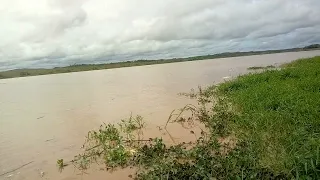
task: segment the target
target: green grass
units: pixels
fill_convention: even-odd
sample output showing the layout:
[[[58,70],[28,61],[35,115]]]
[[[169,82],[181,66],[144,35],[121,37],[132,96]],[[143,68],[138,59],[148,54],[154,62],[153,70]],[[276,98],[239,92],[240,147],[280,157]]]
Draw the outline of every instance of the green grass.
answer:
[[[237,108],[240,114],[232,124],[234,132],[236,132],[238,137],[247,140],[252,146],[252,151],[258,154],[256,157],[260,166],[270,169],[277,174],[285,174],[292,175],[296,174],[309,176],[315,179],[320,178],[319,174],[320,168],[319,150],[320,144],[320,56],[315,58],[298,60],[282,66],[285,69],[266,71],[260,74],[251,74],[238,77],[236,80],[222,84],[219,88],[220,93],[226,96]]]
[[[198,101],[198,106],[187,105],[179,111],[173,111],[165,125],[158,129],[170,135],[166,127],[173,123],[178,123],[187,129],[197,123],[202,124],[206,129],[201,129],[201,134],[196,134],[193,130],[189,131],[197,137],[197,141],[187,142],[178,142],[171,145],[164,143],[161,137],[153,139],[143,136],[143,130],[146,126],[141,116],[131,117],[127,120],[123,120],[117,125],[109,124],[101,126],[99,130],[89,132],[84,147],[83,153],[77,156],[71,161],[76,168],[85,171],[93,163],[103,163],[107,170],[120,168],[135,167],[138,171],[129,177],[142,180],[155,179],[241,179],[320,179],[320,57],[309,58],[282,65],[282,69],[266,70],[260,73],[254,73],[241,76],[233,80],[214,86],[187,94],[183,94]],[[186,118],[180,115],[187,111],[192,112],[190,117]],[[67,165],[61,159],[57,162],[60,168]]]
[[[306,51],[319,49],[316,45],[309,48],[294,48],[290,49],[272,50],[260,51],[238,52],[227,52],[218,54],[199,56],[190,57],[182,58],[164,59],[154,60],[142,60],[132,61],[120,62],[101,64],[76,64],[64,67],[57,67],[49,69],[18,69],[0,72],[0,79],[12,78],[19,77],[33,76],[53,74],[67,73],[74,72],[89,71],[107,69],[138,66],[161,64],[181,62],[210,59],[231,57],[244,56],[257,55],[277,53],[288,52]]]

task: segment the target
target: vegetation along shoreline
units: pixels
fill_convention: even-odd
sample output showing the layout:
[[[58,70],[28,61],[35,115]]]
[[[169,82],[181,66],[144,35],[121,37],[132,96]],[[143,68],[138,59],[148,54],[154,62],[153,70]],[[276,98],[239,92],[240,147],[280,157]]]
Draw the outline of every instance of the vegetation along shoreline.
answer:
[[[130,168],[136,169],[135,173],[128,176],[134,179],[144,180],[155,179],[168,179],[172,180],[189,179],[301,179],[320,179],[320,56],[311,58],[301,59],[282,65],[279,69],[265,68],[259,73],[253,72],[222,83],[183,94],[198,101],[198,106],[188,105],[176,112],[171,113],[167,122],[159,129],[170,135],[167,127],[174,123],[179,124],[195,136],[195,140],[170,144],[165,143],[161,137],[154,138],[144,137],[143,132],[147,126],[141,116],[133,116],[116,124],[104,124],[97,130],[88,132],[82,152],[70,161],[58,160],[57,164],[61,171],[70,164],[81,171],[85,171],[93,164],[97,163],[103,166],[108,171]],[[199,133],[189,129],[195,127],[200,129]],[[192,114],[189,116],[181,116],[185,113]]]

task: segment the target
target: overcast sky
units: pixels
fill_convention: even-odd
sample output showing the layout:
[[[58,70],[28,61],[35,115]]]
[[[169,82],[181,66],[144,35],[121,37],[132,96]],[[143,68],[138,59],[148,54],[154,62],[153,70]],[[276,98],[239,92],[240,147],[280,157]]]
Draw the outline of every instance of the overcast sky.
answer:
[[[47,67],[62,66],[77,63],[97,63],[126,60],[167,58],[211,54],[229,51],[242,51],[287,48],[307,45],[320,42],[320,0],[0,0],[0,70],[29,67]]]

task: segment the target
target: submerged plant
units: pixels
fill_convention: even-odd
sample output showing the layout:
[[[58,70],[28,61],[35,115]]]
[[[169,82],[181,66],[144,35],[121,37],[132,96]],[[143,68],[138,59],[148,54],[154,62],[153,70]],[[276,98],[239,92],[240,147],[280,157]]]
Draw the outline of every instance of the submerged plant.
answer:
[[[64,162],[64,160],[62,159],[58,159],[57,161],[57,165],[60,172],[63,170],[65,166],[67,166]]]

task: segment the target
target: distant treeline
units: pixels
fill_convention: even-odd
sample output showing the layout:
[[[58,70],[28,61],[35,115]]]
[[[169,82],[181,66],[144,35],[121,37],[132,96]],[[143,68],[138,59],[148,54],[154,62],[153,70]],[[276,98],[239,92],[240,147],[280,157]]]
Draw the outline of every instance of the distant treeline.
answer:
[[[320,48],[320,44],[311,44],[313,45],[305,46],[303,49],[307,50],[310,49],[316,49]]]
[[[43,69],[45,68],[37,69],[18,69],[0,72],[0,79],[20,77],[32,76],[52,74],[67,73],[74,72],[87,71],[107,69],[126,67],[139,66],[147,65],[160,64],[180,62],[200,60],[210,59],[223,58],[232,57],[245,56],[256,55],[269,54],[287,52],[307,51],[308,50],[320,49],[320,44],[314,44],[301,48],[296,48],[276,50],[257,51],[241,52],[228,52],[210,55],[198,56],[183,58],[162,59],[156,60],[140,60],[132,61],[120,62],[101,64],[74,64],[69,66],[63,67],[57,67],[50,69]]]

